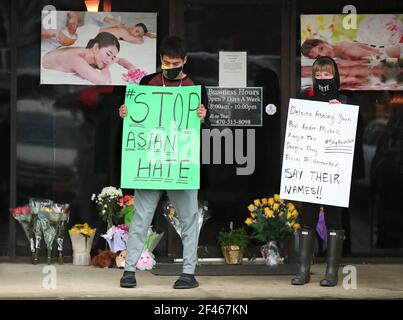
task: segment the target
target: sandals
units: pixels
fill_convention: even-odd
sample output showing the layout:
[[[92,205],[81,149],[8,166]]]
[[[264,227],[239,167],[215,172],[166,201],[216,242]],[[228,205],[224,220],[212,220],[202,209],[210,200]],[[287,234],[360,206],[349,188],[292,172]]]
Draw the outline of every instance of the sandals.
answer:
[[[193,274],[187,274],[183,273],[178,279],[175,283],[173,287],[175,289],[188,289],[195,288],[199,286],[199,284],[196,280]]]

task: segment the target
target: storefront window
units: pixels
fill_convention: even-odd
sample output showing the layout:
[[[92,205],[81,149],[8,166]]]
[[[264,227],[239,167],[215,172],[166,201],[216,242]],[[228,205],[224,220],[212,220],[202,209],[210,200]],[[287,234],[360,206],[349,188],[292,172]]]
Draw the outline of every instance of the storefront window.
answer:
[[[21,228],[16,224],[15,239],[9,244],[9,199],[15,196],[17,205],[24,205],[30,197],[46,198],[71,204],[71,224],[87,222],[99,231],[105,228],[91,201],[91,195],[110,185],[120,186],[121,121],[115,110],[122,97],[110,86],[56,85],[40,85],[41,38],[41,11],[48,1],[19,0],[14,4],[16,21],[11,21],[11,1],[1,1],[0,6],[0,123],[1,143],[0,164],[0,256],[7,256],[9,246],[15,247],[17,256],[29,256],[29,245]],[[216,237],[219,231],[233,223],[234,228],[244,226],[248,206],[255,199],[279,193],[284,122],[287,110],[288,93],[296,99],[301,92],[301,43],[300,14],[342,14],[344,5],[354,5],[359,13],[403,13],[401,1],[356,1],[344,2],[255,0],[217,1],[131,1],[113,0],[111,9],[116,12],[158,12],[158,45],[163,37],[175,31],[183,35],[188,48],[188,61],[184,69],[197,83],[213,87],[219,86],[219,51],[239,51],[247,53],[247,87],[263,87],[262,126],[250,127],[217,127],[221,133],[226,128],[235,137],[235,129],[243,129],[243,152],[247,149],[246,130],[254,130],[254,172],[250,175],[237,175],[238,164],[206,164],[202,166],[203,187],[199,198],[208,201],[211,217],[203,227],[200,238],[200,247],[206,249],[203,257],[221,257]],[[383,90],[343,90],[344,94],[353,99],[360,107],[362,122],[364,165],[364,176],[352,181],[350,210],[343,218],[346,231],[345,254],[362,255],[403,255],[403,218],[400,200],[403,195],[403,109],[402,90]],[[16,130],[16,190],[10,190],[10,133]],[[85,11],[84,1],[59,0],[51,3],[59,10]],[[16,121],[10,124],[10,90],[16,93]],[[160,214],[153,222],[162,232],[170,227]],[[10,37],[15,37],[17,44],[16,52],[10,51]],[[178,237],[177,246],[168,253],[178,258],[180,242]],[[93,247],[98,248],[105,244],[98,234]],[[270,104],[276,106],[274,113],[265,113],[265,107]],[[11,75],[17,78],[15,91],[11,90]],[[166,242],[162,241],[159,248],[166,254]],[[65,246],[66,252],[72,252],[68,240]],[[12,70],[11,57],[16,59],[16,66]],[[12,32],[10,26],[12,22],[19,26]]]
[[[123,97],[114,95],[112,86],[93,86],[64,84],[54,85],[40,85],[41,37],[41,9],[49,3],[45,1],[22,1],[18,2],[18,44],[17,53],[17,75],[17,117],[16,121],[17,137],[17,172],[16,205],[26,204],[30,198],[50,199],[56,202],[70,204],[70,219],[69,226],[79,223],[88,223],[98,230],[94,242],[94,252],[99,248],[105,249],[105,242],[99,235],[106,232],[104,223],[100,218],[91,199],[92,193],[99,194],[103,187],[112,186],[119,187],[120,182],[121,122],[116,110]],[[112,10],[116,12],[158,12],[162,6],[158,1],[144,1],[133,4],[126,1],[113,1]],[[21,228],[17,225],[15,238],[16,256],[30,256],[29,245]],[[62,0],[52,2],[58,11],[85,11],[84,1],[69,1]],[[71,251],[71,243],[67,238],[64,245],[67,256]],[[46,246],[42,240],[40,255],[46,255]],[[0,34],[7,37],[10,32],[4,31]],[[7,166],[1,166],[2,170],[8,173]],[[7,109],[8,104],[2,105],[2,111]],[[2,215],[7,216],[7,210],[2,210]],[[6,136],[2,136],[2,140],[7,141]],[[2,157],[7,157],[7,153],[2,153]],[[159,28],[163,26],[164,17]]]
[[[343,218],[347,239],[345,243],[345,254],[362,255],[403,255],[403,217],[399,199],[403,197],[403,172],[402,159],[403,145],[402,140],[403,116],[402,90],[391,90],[393,80],[402,83],[401,72],[402,50],[400,56],[383,62],[379,80],[374,75],[358,85],[370,87],[371,83],[376,90],[343,90],[343,94],[353,99],[354,103],[360,106],[360,114],[362,122],[362,133],[363,141],[362,146],[364,157],[363,177],[352,180],[349,211]],[[297,43],[300,43],[300,15],[341,14],[346,3],[337,3],[331,2],[323,6],[323,2],[317,1],[297,1]],[[353,5],[357,14],[399,14],[403,12],[401,4],[393,1],[387,2],[350,1],[348,5]],[[383,50],[379,38],[372,43],[365,44],[373,48]],[[300,73],[298,72],[296,88],[301,89]],[[373,30],[367,39],[360,37],[362,41],[371,42],[371,35],[375,36]],[[401,74],[394,80],[389,78],[391,72]],[[297,56],[298,66],[296,70],[301,70],[301,57]],[[365,69],[365,63],[360,67]],[[391,19],[390,15],[384,18]],[[356,79],[366,79],[357,77]]]
[[[11,78],[10,69],[11,71],[10,60],[10,1],[2,1],[0,4],[0,142],[0,215],[0,256],[8,255],[9,217],[9,181],[10,137],[10,82]]]
[[[263,118],[261,127],[216,127],[221,131],[229,128],[233,134],[236,129],[242,128],[246,137],[246,129],[255,130],[255,146],[256,150],[255,169],[252,175],[237,175],[236,171],[237,165],[211,164],[201,170],[206,183],[199,195],[209,202],[212,217],[206,224],[201,233],[200,246],[206,246],[211,255],[220,253],[212,253],[213,247],[217,245],[216,236],[221,229],[229,227],[232,220],[234,227],[245,226],[247,207],[255,198],[261,198],[278,192],[280,173],[280,109],[281,52],[281,19],[282,5],[277,2],[245,1],[217,1],[204,3],[200,1],[196,4],[191,1],[186,1],[184,14],[185,24],[185,39],[188,46],[189,58],[186,68],[187,72],[198,82],[207,86],[218,86],[219,74],[219,51],[245,51],[247,55],[247,87],[263,87]],[[278,111],[273,115],[265,114],[264,107],[269,104],[275,104]]]

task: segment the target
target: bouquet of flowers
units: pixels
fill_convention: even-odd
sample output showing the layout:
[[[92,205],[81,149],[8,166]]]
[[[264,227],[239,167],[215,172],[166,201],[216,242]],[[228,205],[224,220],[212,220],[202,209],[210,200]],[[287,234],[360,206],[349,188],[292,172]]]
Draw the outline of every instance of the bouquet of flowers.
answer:
[[[96,232],[96,229],[92,229],[87,223],[82,224],[75,224],[69,231],[70,237],[72,242],[73,250],[73,265],[89,265],[90,261],[90,253],[92,242]]]
[[[119,206],[121,207],[119,216],[124,219],[124,224],[128,227],[130,227],[131,221],[135,213],[134,203],[135,197],[131,195],[125,195],[125,196],[119,199]]]
[[[116,253],[119,251],[125,250],[127,248],[127,244],[128,234],[129,228],[125,225],[118,225],[117,227],[113,226],[109,229],[108,230],[106,234],[101,235],[107,242],[109,247],[112,252]]]
[[[10,212],[14,219],[16,219],[19,223],[23,229],[24,232],[27,238],[30,243],[30,247],[32,255],[32,263],[34,263],[35,255],[35,245],[34,230],[34,226],[36,222],[37,215],[33,214],[28,204],[23,206],[11,209],[10,208]]]
[[[96,229],[92,229],[87,222],[83,224],[76,224],[69,230],[69,234],[72,235],[76,234],[84,237],[87,243],[89,238],[93,235],[95,234]]]
[[[117,224],[120,217],[119,215],[120,211],[119,204],[119,199],[123,196],[121,189],[117,189],[112,186],[102,188],[101,193],[97,195],[93,194],[91,199],[96,203],[99,215],[101,216],[102,220],[107,223],[107,229],[111,228],[113,224]]]
[[[176,210],[172,204],[169,201],[165,204],[164,209],[164,215],[169,222],[174,228],[179,236],[182,238],[182,232],[180,223]],[[197,231],[198,231],[197,237],[199,237],[201,230],[202,227],[205,223],[210,217],[208,210],[207,202],[205,201],[199,201],[198,208],[198,227]],[[199,266],[199,261],[197,257],[197,266]]]
[[[159,233],[155,232],[152,228],[152,226],[150,226],[148,230],[148,232],[147,236],[143,250],[144,251],[152,252],[156,247],[161,239],[163,237],[164,233]]]
[[[59,255],[58,259],[60,264],[63,262],[62,253],[62,248],[66,223],[69,219],[69,204],[62,204],[56,203],[50,200],[35,199],[31,198],[29,204],[30,202],[31,211],[38,216],[33,230],[36,237],[36,245],[35,260],[37,263],[37,256],[40,246],[41,234],[43,236],[48,252],[48,264],[51,264],[51,254],[54,240],[58,237],[58,249]]]
[[[252,237],[264,243],[264,244],[261,248],[262,255],[267,265],[274,266],[283,263],[283,259],[280,255],[277,244],[283,241],[286,236],[293,234],[294,231],[301,227],[297,221],[299,214],[294,205],[290,202],[285,202],[277,193],[273,197],[254,200],[254,203],[248,206],[250,216],[244,222],[253,229]]]
[[[35,222],[33,224],[33,233],[35,240],[35,246],[34,259],[33,263],[36,264],[38,263],[38,255],[40,248],[40,244],[42,237],[42,231],[41,224],[39,220],[39,214],[43,209],[44,207],[53,203],[51,200],[30,198],[29,201],[29,206],[34,217]]]
[[[178,216],[176,210],[172,204],[169,201],[165,204],[164,209],[164,215],[166,218],[174,228],[180,237],[182,237],[182,233],[180,224]],[[198,217],[198,233],[200,234],[201,229],[204,224],[210,217],[208,210],[207,202],[199,202]]]
[[[285,202],[277,193],[273,197],[254,200],[254,203],[248,206],[249,214],[250,216],[244,222],[253,229],[252,237],[264,243],[267,243],[271,241],[281,242],[287,235],[293,234],[294,230],[300,229],[300,225],[297,221],[299,214],[294,205],[290,202]]]
[[[63,244],[67,226],[68,222],[69,222],[70,214],[69,206],[67,205],[63,205],[55,204],[55,209],[60,212],[61,217],[57,230],[57,241],[58,249],[57,247],[58,253],[58,262],[59,264],[63,264]]]

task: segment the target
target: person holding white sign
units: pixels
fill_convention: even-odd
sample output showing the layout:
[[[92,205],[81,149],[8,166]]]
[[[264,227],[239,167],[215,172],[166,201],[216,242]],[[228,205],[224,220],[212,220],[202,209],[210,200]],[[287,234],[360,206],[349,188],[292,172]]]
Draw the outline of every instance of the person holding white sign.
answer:
[[[325,278],[319,282],[321,286],[336,286],[338,281],[338,270],[343,248],[343,242],[345,238],[345,234],[342,224],[342,216],[345,208],[327,205],[322,209],[325,213],[327,229],[327,265]],[[329,57],[320,57],[314,61],[312,69],[312,77],[314,93],[312,100],[327,102],[333,105],[342,104],[350,104],[347,97],[339,93],[340,79],[338,69],[334,60]],[[314,242],[316,238],[316,227],[322,205],[304,202],[301,209],[302,227],[300,235],[300,261],[298,275],[292,279],[292,285],[304,285],[310,281],[310,266],[314,248]],[[359,160],[360,157],[356,155],[355,160]]]

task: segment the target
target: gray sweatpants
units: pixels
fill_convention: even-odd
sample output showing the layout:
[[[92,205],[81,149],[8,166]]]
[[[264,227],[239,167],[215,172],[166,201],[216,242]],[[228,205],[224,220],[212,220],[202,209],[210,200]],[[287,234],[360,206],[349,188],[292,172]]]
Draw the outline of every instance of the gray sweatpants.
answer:
[[[167,190],[168,197],[175,208],[177,212],[179,220],[181,224],[183,251],[183,273],[194,274],[196,264],[198,243],[198,199],[197,201],[198,190]],[[127,245],[127,253],[125,263],[125,271],[135,271],[137,263],[141,255],[147,235],[148,229],[151,223],[161,195],[161,191],[155,190],[136,189],[135,194],[135,209],[136,211],[131,223]]]

